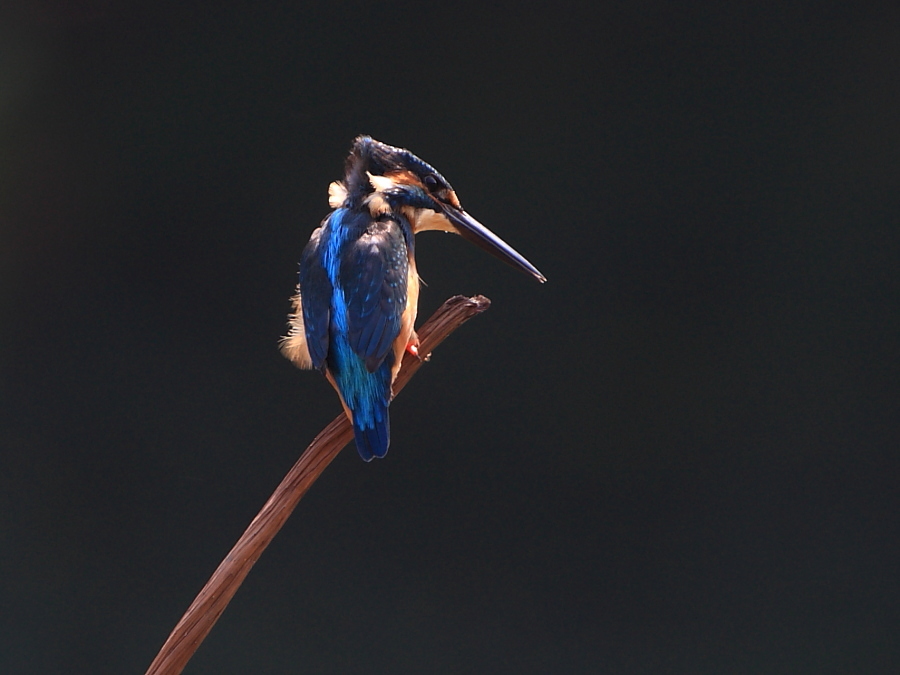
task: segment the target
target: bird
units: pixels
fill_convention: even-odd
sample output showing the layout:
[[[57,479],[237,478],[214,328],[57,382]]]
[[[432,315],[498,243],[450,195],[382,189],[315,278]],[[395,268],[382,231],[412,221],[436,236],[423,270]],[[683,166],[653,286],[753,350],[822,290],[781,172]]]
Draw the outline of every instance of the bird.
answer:
[[[345,164],[344,180],[329,184],[330,212],[312,234],[300,257],[298,289],[292,300],[288,334],[281,340],[281,351],[297,368],[321,370],[336,391],[353,426],[355,443],[360,457],[367,462],[386,455],[390,440],[389,404],[404,352],[419,356],[415,329],[420,281],[416,265],[414,234],[431,229],[455,233],[543,283],[547,280],[532,264],[463,209],[453,188],[435,168],[404,148],[391,146],[364,135],[355,138]]]

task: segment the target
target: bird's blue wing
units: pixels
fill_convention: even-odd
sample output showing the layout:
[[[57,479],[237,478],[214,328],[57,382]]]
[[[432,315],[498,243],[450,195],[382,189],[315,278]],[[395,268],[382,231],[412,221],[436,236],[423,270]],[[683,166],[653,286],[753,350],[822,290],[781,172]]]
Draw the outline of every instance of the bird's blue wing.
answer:
[[[400,331],[402,314],[406,307],[409,264],[406,238],[400,220],[389,215],[370,222],[365,232],[350,244],[341,264],[340,277],[346,300],[348,325],[347,338],[351,349],[364,360],[368,371],[374,373],[385,359]]]
[[[329,326],[333,288],[325,267],[320,242],[324,228],[320,226],[312,235],[301,256],[299,280],[303,319],[307,345],[313,366],[320,370],[324,368],[329,345]]]

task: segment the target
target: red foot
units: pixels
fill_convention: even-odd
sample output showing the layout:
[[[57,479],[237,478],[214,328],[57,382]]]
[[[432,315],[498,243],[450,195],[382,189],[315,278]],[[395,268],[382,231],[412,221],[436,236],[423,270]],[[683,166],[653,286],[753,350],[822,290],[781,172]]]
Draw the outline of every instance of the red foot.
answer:
[[[417,334],[413,333],[410,338],[406,347],[406,351],[420,360],[427,360],[427,357],[423,358],[419,353],[419,345],[420,343]]]
[[[406,346],[406,351],[414,356],[419,357],[418,347],[419,349],[419,341],[418,336],[413,332]]]

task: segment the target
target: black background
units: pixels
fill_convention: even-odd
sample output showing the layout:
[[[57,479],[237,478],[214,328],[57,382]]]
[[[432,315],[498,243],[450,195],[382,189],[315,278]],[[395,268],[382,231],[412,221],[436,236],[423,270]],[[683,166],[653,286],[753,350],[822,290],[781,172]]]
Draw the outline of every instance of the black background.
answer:
[[[452,3],[215,3],[204,9],[181,3],[43,2],[0,14],[0,608],[0,673],[143,673],[179,616],[308,442],[341,408],[322,376],[298,371],[277,352],[302,245],[328,209],[326,190],[359,132],[413,150],[451,180],[468,211],[516,247],[550,279],[544,287],[451,235],[427,233],[417,241],[424,318],[450,295],[484,293],[494,306],[450,338],[392,407],[392,447],[386,460],[365,464],[347,447],[304,499],[188,667],[186,673],[900,673],[899,313],[900,301],[900,13],[867,3],[696,3],[642,2],[501,4],[465,9]]]

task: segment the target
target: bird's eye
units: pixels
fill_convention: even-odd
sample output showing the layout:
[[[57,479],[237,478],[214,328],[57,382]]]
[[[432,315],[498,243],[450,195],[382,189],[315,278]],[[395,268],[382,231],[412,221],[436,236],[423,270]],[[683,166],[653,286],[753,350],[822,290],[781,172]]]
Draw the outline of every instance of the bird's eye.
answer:
[[[424,182],[425,186],[430,190],[434,190],[438,188],[439,184],[437,179],[434,175],[430,174],[424,177]]]

